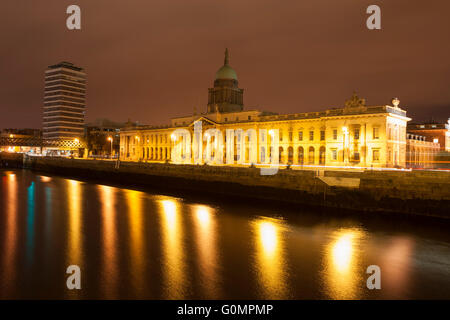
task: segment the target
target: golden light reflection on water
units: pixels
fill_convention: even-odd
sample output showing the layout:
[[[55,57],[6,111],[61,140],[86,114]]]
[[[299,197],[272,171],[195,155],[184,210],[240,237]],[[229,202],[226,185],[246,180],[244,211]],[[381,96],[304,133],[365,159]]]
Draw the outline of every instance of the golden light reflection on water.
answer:
[[[220,295],[220,291],[218,277],[218,270],[217,233],[215,215],[213,209],[209,207],[201,205],[193,206],[194,215],[192,216],[194,224],[198,257],[198,263],[201,276],[200,280],[205,292],[205,296],[212,299],[217,299]]]
[[[325,288],[325,294],[333,299],[356,299],[360,298],[360,287],[365,284],[362,278],[360,267],[360,260],[361,260],[359,248],[360,242],[364,235],[362,231],[358,229],[341,229],[333,234],[331,242],[325,247],[325,264],[323,273]]]
[[[75,265],[82,266],[82,239],[81,235],[82,217],[82,210],[81,205],[82,201],[81,196],[81,182],[74,180],[67,180],[68,196],[68,209],[69,217],[68,240],[67,261],[68,265]]]
[[[162,246],[163,254],[164,297],[170,299],[182,299],[185,295],[186,280],[185,275],[186,268],[184,259],[183,246],[183,238],[181,224],[181,216],[178,211],[179,207],[177,200],[170,199],[166,199],[159,202],[161,208],[160,212],[161,216]]]
[[[132,284],[138,296],[142,293],[145,288],[143,285],[145,282],[144,257],[145,259],[144,236],[144,218],[142,193],[134,190],[125,190],[128,206],[129,231],[130,239],[130,252],[131,270]]]
[[[411,238],[403,236],[398,236],[393,238],[387,246],[383,250],[381,257],[382,283],[382,289],[388,290],[394,299],[407,296],[404,293],[409,291],[411,281],[412,257],[414,250],[414,242]]]
[[[7,192],[5,197],[6,211],[6,227],[7,225],[5,236],[5,251],[2,255],[4,260],[3,269],[4,277],[2,278],[8,281],[7,285],[3,284],[7,289],[9,287],[8,283],[12,284],[15,280],[15,258],[17,243],[17,212],[18,214],[17,205],[17,183],[15,174],[11,173],[6,175]]]
[[[263,290],[263,298],[270,299],[281,299],[286,298],[287,292],[287,276],[285,251],[282,237],[283,225],[279,220],[265,218],[257,220],[253,224],[253,233],[255,234],[256,256],[256,268],[258,277],[258,281]]]
[[[50,177],[44,176],[40,176],[40,180],[45,183],[47,183],[52,181],[52,178]]]
[[[102,282],[106,298],[110,298],[115,296],[117,288],[118,273],[117,268],[117,249],[116,218],[116,210],[115,206],[116,202],[116,189],[112,187],[100,185],[98,186],[100,193],[100,197],[102,205],[101,218],[102,216],[102,230],[103,250],[102,265],[103,269],[102,273],[103,277]]]

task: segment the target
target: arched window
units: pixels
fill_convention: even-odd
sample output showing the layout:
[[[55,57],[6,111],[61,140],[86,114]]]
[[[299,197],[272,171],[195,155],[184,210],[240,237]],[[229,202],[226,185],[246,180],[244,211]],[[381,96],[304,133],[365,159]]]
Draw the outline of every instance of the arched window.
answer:
[[[279,164],[284,163],[283,147],[279,147],[279,163],[281,163]]]
[[[293,147],[290,146],[288,149],[288,164],[293,164],[293,159],[294,157],[293,152],[294,154]]]
[[[299,146],[301,147],[298,147],[298,164],[303,164],[304,162],[304,151],[303,147]]]
[[[315,152],[314,147],[311,146],[309,149],[308,159],[308,163],[310,164],[314,164],[314,162]]]
[[[325,165],[326,155],[326,150],[324,146],[321,146],[319,150],[319,164],[321,165]]]

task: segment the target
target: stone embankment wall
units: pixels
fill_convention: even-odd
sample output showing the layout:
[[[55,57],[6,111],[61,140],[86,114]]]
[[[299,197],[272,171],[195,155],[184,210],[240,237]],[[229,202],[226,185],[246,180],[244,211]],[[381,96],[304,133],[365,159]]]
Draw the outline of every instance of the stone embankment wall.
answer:
[[[0,152],[0,169],[6,169],[10,168],[13,169],[18,168],[22,168],[23,164],[23,154]]]
[[[177,165],[154,163],[121,162],[119,166],[113,161],[44,158],[38,157],[27,157],[24,162],[25,168],[61,175],[134,186],[146,186],[164,192],[168,191],[182,193],[201,193],[303,204],[349,209],[371,213],[378,212],[388,212],[405,213],[450,218],[450,172],[412,171],[341,171],[279,170],[277,174],[272,176],[262,176],[258,168],[215,166]]]

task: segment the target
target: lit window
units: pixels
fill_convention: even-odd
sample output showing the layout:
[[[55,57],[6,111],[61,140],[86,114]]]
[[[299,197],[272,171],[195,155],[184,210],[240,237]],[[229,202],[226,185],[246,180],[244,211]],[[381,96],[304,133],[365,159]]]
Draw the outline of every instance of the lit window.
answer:
[[[314,131],[310,131],[309,134],[309,140],[312,141],[314,140]]]
[[[303,141],[303,131],[299,131],[298,134],[298,139],[299,141]]]
[[[331,156],[332,154],[332,160],[336,161],[337,159],[337,151],[336,149],[332,149],[331,152],[332,152]]]
[[[376,149],[374,149],[373,152],[373,161],[375,162],[380,160],[380,150]]]
[[[337,129],[334,129],[333,132],[333,139],[336,140],[337,140]]]
[[[325,131],[321,130],[323,131],[320,131],[320,140],[323,141],[325,140]]]
[[[435,138],[433,140],[434,143],[438,143],[439,141],[439,139]]]
[[[354,139],[357,140],[359,139],[360,134],[360,130],[359,129],[355,129],[354,134]]]
[[[378,127],[374,127],[373,130],[373,139],[379,139],[379,129]]]

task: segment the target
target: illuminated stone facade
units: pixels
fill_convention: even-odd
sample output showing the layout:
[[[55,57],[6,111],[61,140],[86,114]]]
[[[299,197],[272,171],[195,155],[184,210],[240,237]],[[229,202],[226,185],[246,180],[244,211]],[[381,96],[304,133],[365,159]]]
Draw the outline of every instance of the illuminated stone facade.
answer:
[[[120,156],[123,161],[171,162],[172,150],[178,142],[173,139],[173,132],[177,129],[187,129],[193,135],[195,121],[202,121],[203,134],[207,129],[214,128],[220,130],[223,135],[222,145],[226,145],[226,129],[243,130],[253,129],[257,132],[279,129],[279,150],[278,155],[280,165],[290,165],[294,168],[324,166],[383,167],[406,167],[407,123],[410,119],[406,115],[406,111],[398,107],[399,101],[394,98],[392,105],[366,106],[365,100],[358,98],[355,93],[342,107],[318,112],[299,113],[280,115],[274,113],[255,110],[245,110],[238,105],[243,101],[242,91],[237,91],[229,96],[231,103],[222,102],[214,108],[210,88],[207,112],[199,115],[196,114],[172,119],[171,124],[165,127],[137,126],[122,128],[120,135]],[[256,148],[244,147],[241,160],[234,151],[234,161],[228,163],[224,152],[222,161],[216,161],[218,165],[222,162],[231,165],[267,164],[272,152],[270,147],[260,147],[270,145],[272,137],[268,134],[267,141],[262,141],[262,136],[257,133]],[[237,77],[235,71],[229,67],[227,52],[224,66],[217,72],[215,82],[216,92],[229,92],[229,88],[221,86],[229,80],[235,84],[234,90],[242,90],[237,88]],[[188,159],[187,163],[194,163],[192,159]],[[232,141],[235,149],[237,141]],[[203,150],[207,148],[205,140]]]

